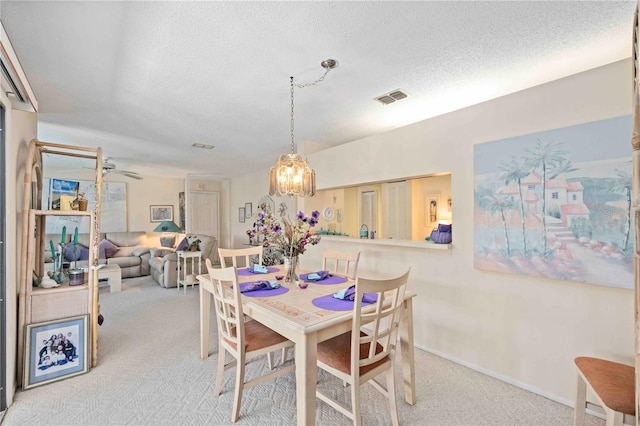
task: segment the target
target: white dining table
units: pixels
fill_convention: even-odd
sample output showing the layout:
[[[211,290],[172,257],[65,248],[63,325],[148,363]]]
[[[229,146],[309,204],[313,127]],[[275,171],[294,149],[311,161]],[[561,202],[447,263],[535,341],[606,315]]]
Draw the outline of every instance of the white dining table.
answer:
[[[327,285],[311,283],[305,290],[293,285],[283,284],[290,290],[286,293],[270,297],[242,297],[244,313],[294,342],[295,347],[297,423],[301,425],[315,425],[317,366],[317,343],[351,330],[354,311],[337,311],[321,309],[312,304],[312,299],[334,293],[353,284],[353,279],[343,283]],[[416,294],[407,290],[403,304],[403,313],[399,327],[400,351],[405,401],[412,406],[416,403],[412,301]],[[211,300],[213,296],[213,286],[208,274],[198,275],[200,296],[200,354],[202,359],[208,358],[211,308]],[[273,279],[277,275],[282,275],[283,266],[279,266],[279,272],[249,276],[238,276],[239,283],[263,279]]]

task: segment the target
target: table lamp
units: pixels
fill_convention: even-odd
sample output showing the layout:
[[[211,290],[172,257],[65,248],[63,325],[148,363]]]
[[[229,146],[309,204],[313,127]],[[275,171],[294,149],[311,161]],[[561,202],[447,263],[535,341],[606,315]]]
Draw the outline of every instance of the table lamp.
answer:
[[[162,247],[173,247],[175,242],[175,233],[181,232],[181,228],[178,227],[172,220],[161,222],[154,230],[154,232],[162,232],[160,239],[160,243]]]

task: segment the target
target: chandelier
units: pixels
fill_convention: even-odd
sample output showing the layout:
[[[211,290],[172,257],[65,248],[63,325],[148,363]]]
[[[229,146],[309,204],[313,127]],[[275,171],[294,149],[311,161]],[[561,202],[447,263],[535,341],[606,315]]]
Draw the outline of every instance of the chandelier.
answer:
[[[314,196],[316,191],[316,179],[315,172],[302,157],[294,152],[294,87],[302,88],[315,85],[323,81],[328,72],[338,65],[337,60],[329,59],[321,62],[321,65],[325,70],[324,74],[317,80],[311,83],[294,85],[293,77],[290,77],[291,109],[290,123],[291,135],[291,150],[290,154],[284,154],[279,157],[275,165],[269,170],[269,194],[281,196],[284,195],[295,196]]]

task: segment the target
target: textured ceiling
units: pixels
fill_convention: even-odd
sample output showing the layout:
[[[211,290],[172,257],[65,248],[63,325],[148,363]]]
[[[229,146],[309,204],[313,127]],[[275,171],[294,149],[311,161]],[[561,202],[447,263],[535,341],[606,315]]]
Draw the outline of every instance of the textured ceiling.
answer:
[[[340,64],[320,85],[295,90],[295,141],[332,146],[375,134],[625,58],[630,57],[634,1],[624,2],[453,2],[50,2],[1,0],[0,17],[39,101],[38,135],[41,140],[87,146],[101,146],[120,168],[148,174],[183,176],[186,171],[227,177],[273,164],[277,156],[290,150],[290,108],[289,75],[298,83],[312,82],[322,75],[321,60],[334,57]],[[373,101],[374,97],[400,88],[411,94],[409,98],[385,107]],[[190,148],[193,142],[216,145],[212,152]]]

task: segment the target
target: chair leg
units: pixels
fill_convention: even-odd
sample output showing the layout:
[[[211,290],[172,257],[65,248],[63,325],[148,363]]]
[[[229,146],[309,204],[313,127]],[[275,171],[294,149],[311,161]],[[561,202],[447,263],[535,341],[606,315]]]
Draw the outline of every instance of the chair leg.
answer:
[[[393,426],[399,426],[399,421],[396,402],[395,383],[394,371],[393,366],[387,370],[387,396],[389,400],[390,413]]]
[[[623,421],[624,415],[622,412],[617,412],[610,409],[606,409],[606,426],[621,426],[623,425]]]
[[[237,361],[236,368],[236,381],[234,399],[234,404],[232,413],[231,420],[234,423],[238,420],[241,403],[244,385],[245,365],[245,357],[243,353]]]
[[[286,360],[287,348],[288,347],[284,347],[282,348],[281,361],[281,365],[284,364],[285,360]]]
[[[351,387],[352,405],[353,424],[356,426],[361,426],[361,420],[360,397],[360,387],[361,387],[359,382],[354,382]]]
[[[574,410],[574,426],[580,426],[584,425],[586,411],[586,394],[587,388],[586,383],[580,374],[578,374],[576,396],[576,400]]]
[[[220,394],[224,373],[226,350],[220,344],[219,346],[220,350],[218,352],[218,366],[217,371],[216,382],[214,392],[214,396],[219,396]]]
[[[273,355],[272,351],[267,354],[267,361],[268,367],[271,371],[274,368]]]

